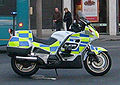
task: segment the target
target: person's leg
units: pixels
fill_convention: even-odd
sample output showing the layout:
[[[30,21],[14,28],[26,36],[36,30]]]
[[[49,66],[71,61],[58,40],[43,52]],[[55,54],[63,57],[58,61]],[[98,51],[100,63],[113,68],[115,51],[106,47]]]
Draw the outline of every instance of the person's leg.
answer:
[[[56,31],[61,31],[62,23],[63,22],[59,22],[55,24],[58,25],[56,27]]]
[[[56,31],[59,31],[58,27],[58,23],[56,23]]]
[[[71,23],[66,23],[67,31],[71,31],[70,30]]]
[[[66,25],[67,31],[69,31],[69,27],[67,22]]]

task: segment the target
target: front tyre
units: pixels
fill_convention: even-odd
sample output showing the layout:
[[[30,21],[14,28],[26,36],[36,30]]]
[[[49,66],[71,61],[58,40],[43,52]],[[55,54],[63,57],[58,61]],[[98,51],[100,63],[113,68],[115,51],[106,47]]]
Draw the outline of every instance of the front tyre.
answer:
[[[88,56],[84,62],[84,66],[87,72],[94,76],[101,76],[105,74],[109,71],[111,67],[111,62],[112,64],[111,59],[107,52],[102,52],[98,55],[97,56],[99,60],[99,63],[98,63],[95,61],[91,61],[90,57]]]
[[[26,77],[30,76],[36,73],[39,69],[38,65],[36,64],[38,63],[33,62],[25,61],[27,60],[20,61],[15,58],[12,58],[11,61],[11,65],[15,73],[16,73],[21,76]]]

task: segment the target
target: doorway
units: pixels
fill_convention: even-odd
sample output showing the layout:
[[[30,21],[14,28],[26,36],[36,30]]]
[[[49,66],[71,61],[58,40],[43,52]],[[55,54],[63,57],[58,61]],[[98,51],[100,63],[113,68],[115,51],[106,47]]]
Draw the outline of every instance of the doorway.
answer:
[[[42,0],[42,29],[51,29],[53,27],[52,18],[54,10],[55,7],[59,8],[59,9],[62,13],[62,0],[51,0],[53,1],[49,0]],[[30,29],[36,29],[36,24],[37,26],[36,21],[36,15],[37,11],[36,6],[36,0],[30,0],[30,10],[32,10],[32,12],[30,16]]]
[[[99,16],[98,21],[92,21],[93,27],[94,25],[96,29],[99,33],[104,34],[108,34],[108,29],[109,31],[108,26],[108,0],[74,0],[74,18],[76,14],[76,13],[77,10],[81,10],[82,12],[83,4],[82,2],[84,2],[82,1],[87,2],[92,1],[99,4],[97,4],[98,6],[98,18]]]

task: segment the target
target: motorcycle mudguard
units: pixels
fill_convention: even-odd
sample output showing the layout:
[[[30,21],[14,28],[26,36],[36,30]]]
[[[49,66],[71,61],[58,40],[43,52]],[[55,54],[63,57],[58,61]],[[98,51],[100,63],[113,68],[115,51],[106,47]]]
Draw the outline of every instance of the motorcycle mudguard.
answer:
[[[100,47],[95,47],[92,45],[90,45],[90,47],[91,51],[95,52],[96,56],[97,55],[102,52],[106,52],[109,51],[104,48]],[[84,59],[85,61],[88,55],[86,54],[89,52],[86,52],[84,56]]]
[[[100,47],[94,47],[92,44],[90,47],[91,51],[95,52],[96,54],[97,55],[102,52],[106,52],[108,51],[104,48]]]

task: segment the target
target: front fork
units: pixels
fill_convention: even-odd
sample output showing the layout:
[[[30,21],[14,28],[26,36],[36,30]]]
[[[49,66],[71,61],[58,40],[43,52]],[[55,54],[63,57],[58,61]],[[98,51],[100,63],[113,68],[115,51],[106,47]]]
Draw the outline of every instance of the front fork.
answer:
[[[89,59],[91,63],[92,62],[94,61],[98,63],[100,62],[98,57],[95,52],[94,52],[91,50],[89,44],[87,48],[86,47],[86,52],[84,57],[84,61],[89,55]]]

